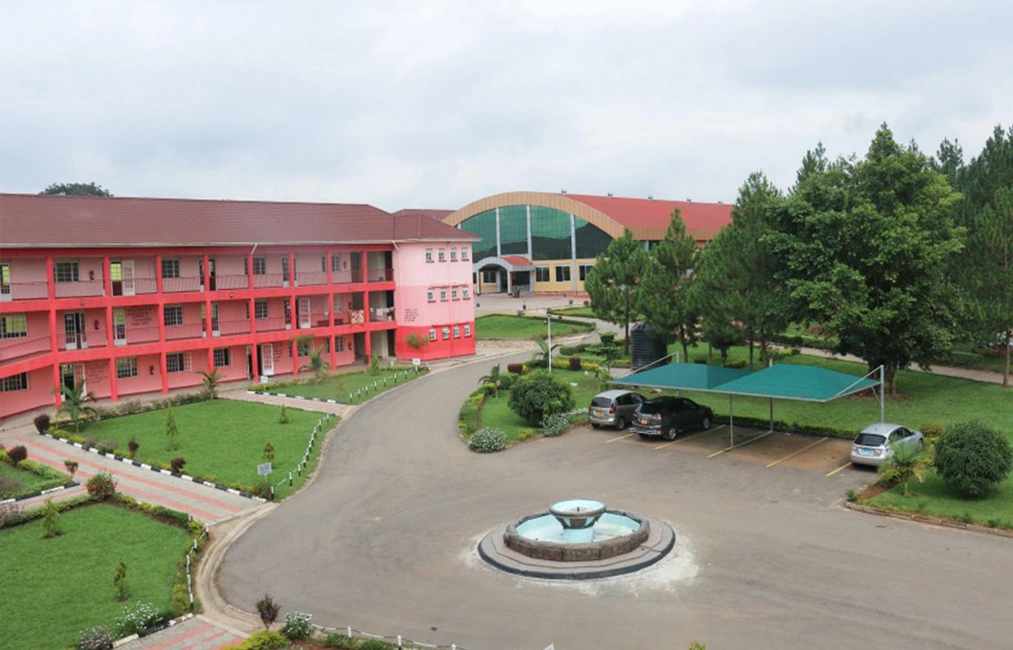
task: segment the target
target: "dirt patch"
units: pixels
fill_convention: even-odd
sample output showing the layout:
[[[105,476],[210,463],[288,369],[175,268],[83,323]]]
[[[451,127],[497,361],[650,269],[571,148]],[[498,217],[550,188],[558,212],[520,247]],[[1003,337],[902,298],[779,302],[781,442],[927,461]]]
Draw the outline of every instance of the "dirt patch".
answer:
[[[892,488],[895,484],[886,485],[874,483],[861,491],[858,495],[858,501],[863,502],[867,501]]]

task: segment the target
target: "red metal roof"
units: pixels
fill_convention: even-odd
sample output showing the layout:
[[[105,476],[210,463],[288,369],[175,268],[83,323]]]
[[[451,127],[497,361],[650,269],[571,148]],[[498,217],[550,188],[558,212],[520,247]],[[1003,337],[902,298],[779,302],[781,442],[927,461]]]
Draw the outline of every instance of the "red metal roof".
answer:
[[[531,267],[532,263],[527,257],[523,256],[504,256],[499,258],[506,262],[515,267]]]
[[[705,203],[602,196],[568,194],[567,198],[584,204],[608,216],[636,234],[641,233],[646,230],[660,232],[662,238],[669,225],[672,211],[678,207],[689,233],[698,241],[709,241],[723,228],[731,224],[731,215],[732,205],[719,203]]]
[[[454,212],[454,210],[438,209],[402,209],[392,213],[396,216],[413,215],[423,215],[437,220],[442,222],[445,218]]]
[[[0,194],[0,247],[160,246],[350,243],[405,241],[474,241],[477,237],[424,215],[393,215],[370,205],[141,198],[112,198],[10,194]]]

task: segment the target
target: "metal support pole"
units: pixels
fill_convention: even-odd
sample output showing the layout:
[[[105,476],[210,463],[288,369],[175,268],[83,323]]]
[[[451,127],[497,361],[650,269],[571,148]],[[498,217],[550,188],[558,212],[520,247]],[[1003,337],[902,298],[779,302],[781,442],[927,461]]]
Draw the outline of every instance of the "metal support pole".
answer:
[[[729,404],[730,402],[729,412],[730,424],[729,422],[730,432],[730,446],[734,446],[734,425],[733,402],[733,396],[729,394]]]
[[[772,432],[774,431],[774,409],[773,398],[769,398],[769,408],[770,426],[769,431]]]
[[[885,423],[885,366],[881,364],[880,369],[880,419],[881,423]]]
[[[551,355],[552,351],[551,338],[551,314],[547,312],[547,359],[548,371],[551,375],[552,364]]]

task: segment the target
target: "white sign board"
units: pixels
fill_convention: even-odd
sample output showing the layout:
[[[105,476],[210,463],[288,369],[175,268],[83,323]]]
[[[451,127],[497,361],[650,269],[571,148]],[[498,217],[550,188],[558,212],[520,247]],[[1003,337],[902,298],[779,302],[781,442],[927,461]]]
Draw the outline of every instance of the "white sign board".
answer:
[[[273,472],[272,464],[269,462],[265,463],[259,464],[258,463],[257,470],[258,475],[264,476],[268,475]]]
[[[413,358],[412,361],[413,366],[419,366],[421,363],[421,359],[419,358]]]

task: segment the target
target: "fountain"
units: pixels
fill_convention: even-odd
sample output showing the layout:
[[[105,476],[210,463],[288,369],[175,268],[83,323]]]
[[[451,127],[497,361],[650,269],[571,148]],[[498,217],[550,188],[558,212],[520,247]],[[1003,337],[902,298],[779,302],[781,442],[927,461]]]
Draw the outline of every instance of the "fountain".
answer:
[[[601,501],[587,499],[571,499],[553,504],[547,512],[527,516],[491,532],[479,544],[479,554],[485,561],[502,570],[531,577],[562,579],[590,579],[625,574],[648,566],[662,559],[674,547],[675,533],[669,525],[654,519],[620,511],[609,511]]]

